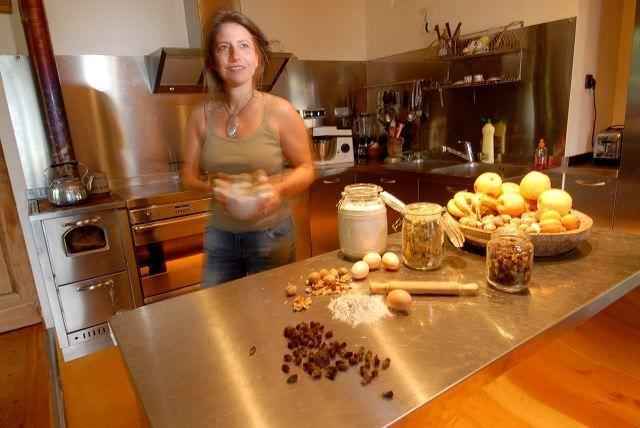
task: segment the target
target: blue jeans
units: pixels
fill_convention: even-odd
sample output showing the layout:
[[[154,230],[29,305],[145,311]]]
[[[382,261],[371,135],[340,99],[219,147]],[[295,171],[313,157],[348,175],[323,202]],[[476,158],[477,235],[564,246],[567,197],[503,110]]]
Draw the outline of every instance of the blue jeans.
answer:
[[[296,244],[295,229],[292,218],[290,217],[263,231],[234,233],[210,227],[205,231],[204,246],[204,262],[202,278],[202,288],[213,286],[295,261],[296,253]]]

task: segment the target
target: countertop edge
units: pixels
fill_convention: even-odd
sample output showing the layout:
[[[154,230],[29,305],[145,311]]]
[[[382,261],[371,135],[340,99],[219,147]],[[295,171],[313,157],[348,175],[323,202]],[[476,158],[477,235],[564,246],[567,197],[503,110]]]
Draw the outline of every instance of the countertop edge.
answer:
[[[439,392],[430,400],[418,406],[392,421],[386,426],[412,426],[420,420],[422,412],[431,411],[430,406],[446,400],[453,394],[471,394],[501,375],[538,351],[547,344],[576,327],[631,291],[640,286],[640,271],[632,275],[609,290],[603,293],[538,334],[530,337],[522,342],[511,350],[493,360],[469,375]]]

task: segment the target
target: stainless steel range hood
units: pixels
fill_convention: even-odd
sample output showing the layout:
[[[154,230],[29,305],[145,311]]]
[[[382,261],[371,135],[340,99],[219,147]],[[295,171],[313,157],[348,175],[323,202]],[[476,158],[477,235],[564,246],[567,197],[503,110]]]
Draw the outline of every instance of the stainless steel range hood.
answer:
[[[189,39],[189,48],[179,48],[163,47],[146,56],[145,61],[151,89],[153,93],[179,93],[202,92],[207,90],[203,74],[203,60],[200,37],[202,25],[216,8],[222,5],[239,11],[239,1],[209,0],[184,0],[185,14]],[[259,89],[267,92],[271,90],[290,59],[295,57],[290,53],[268,52],[269,61],[264,73],[263,82]]]

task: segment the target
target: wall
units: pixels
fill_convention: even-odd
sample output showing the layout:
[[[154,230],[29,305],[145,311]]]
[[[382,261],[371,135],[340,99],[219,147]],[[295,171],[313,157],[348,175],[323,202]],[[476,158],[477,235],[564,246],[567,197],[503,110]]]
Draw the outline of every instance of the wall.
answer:
[[[349,61],[365,59],[365,19],[364,8],[365,0],[325,0],[321,2],[310,2],[295,0],[241,0],[241,10],[259,26],[270,40],[279,40],[284,51],[291,52],[300,60],[324,60]]]
[[[12,15],[4,14],[0,14],[0,55],[7,54],[11,54],[15,52],[15,43],[12,32],[10,21]]]
[[[573,67],[569,119],[565,157],[592,151],[591,137],[593,126],[593,100],[591,91],[584,88],[585,74],[593,74],[596,80],[596,108],[598,112],[595,133],[614,123],[624,123],[624,116],[626,105],[626,86],[629,74],[631,36],[633,29],[633,10],[635,2],[627,0],[583,0],[579,2]]]
[[[632,43],[636,5],[636,0],[622,0],[621,25],[620,37],[618,47],[617,69],[614,102],[611,123],[616,124],[624,123],[625,119],[627,100],[627,91],[630,74]]]
[[[187,47],[187,39],[186,24],[182,0],[121,0],[99,1],[73,0],[44,0],[50,31],[55,53],[59,55],[93,54],[114,55],[146,55],[161,46]]]
[[[424,32],[425,15],[431,30],[437,23],[442,29],[445,22],[449,21],[453,32],[459,20],[463,23],[461,29],[464,34],[498,26],[503,26],[513,21],[523,20],[526,26],[576,16],[578,0],[498,0],[475,2],[465,0],[365,0],[366,44],[366,59],[373,59],[423,48],[437,38],[434,31],[428,34]]]

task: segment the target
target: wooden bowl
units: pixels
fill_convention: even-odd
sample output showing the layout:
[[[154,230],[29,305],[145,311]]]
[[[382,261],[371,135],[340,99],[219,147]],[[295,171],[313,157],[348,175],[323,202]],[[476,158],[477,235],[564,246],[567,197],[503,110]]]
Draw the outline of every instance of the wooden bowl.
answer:
[[[535,256],[553,256],[565,253],[573,249],[582,241],[588,238],[591,232],[593,221],[589,216],[576,210],[571,210],[580,218],[580,228],[570,231],[555,233],[534,233],[530,234],[530,239],[534,246],[534,252]],[[472,227],[460,225],[466,241],[473,245],[485,247],[493,232]]]

